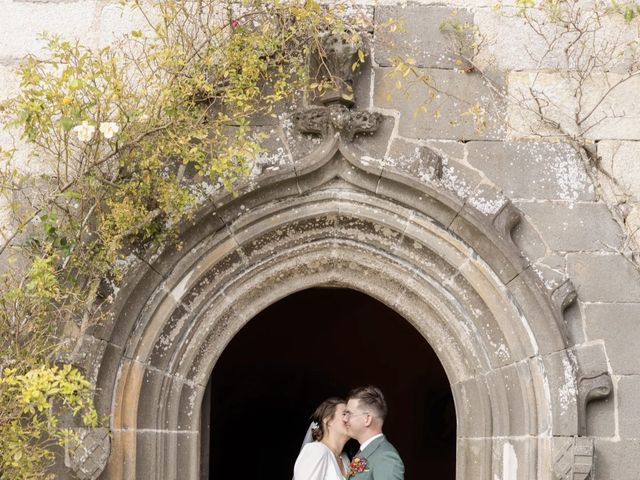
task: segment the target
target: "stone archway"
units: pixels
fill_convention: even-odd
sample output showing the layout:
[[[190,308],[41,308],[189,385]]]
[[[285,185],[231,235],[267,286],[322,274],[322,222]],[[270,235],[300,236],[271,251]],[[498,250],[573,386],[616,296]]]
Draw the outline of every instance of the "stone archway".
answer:
[[[422,478],[425,472],[442,480],[454,480],[456,420],[452,394],[449,382],[436,355],[424,339],[405,319],[373,298],[356,291],[337,288],[314,288],[297,292],[271,305],[249,321],[227,346],[214,367],[202,405],[202,479],[230,478],[238,475],[238,466],[242,465],[242,477],[275,480],[291,477],[303,436],[309,425],[309,416],[321,401],[332,396],[343,396],[356,385],[373,384],[381,388],[388,402],[390,415],[385,423],[385,433],[402,455],[407,480]],[[346,445],[351,456],[359,450],[356,441]]]
[[[406,318],[434,348],[449,377],[457,411],[457,478],[468,480],[586,478],[591,469],[592,443],[585,435],[587,401],[611,390],[598,346],[576,349],[569,344],[562,313],[573,298],[570,284],[547,293],[511,240],[510,233],[521,217],[507,200],[483,213],[444,188],[436,156],[416,158],[407,170],[427,169],[433,175],[428,183],[399,170],[375,168],[338,135],[328,135],[318,149],[289,170],[262,176],[257,190],[250,185],[240,198],[220,197],[182,236],[183,246],[137,264],[115,300],[113,322],[95,331],[85,342],[101,355],[94,363],[101,412],[111,414],[111,449],[104,479],[159,478],[198,479],[200,404],[210,373],[229,340],[258,312],[289,294],[310,287],[328,285],[354,289],[374,297]],[[104,436],[89,436],[86,447],[90,453],[104,450]],[[76,472],[100,472],[100,462],[78,462]]]

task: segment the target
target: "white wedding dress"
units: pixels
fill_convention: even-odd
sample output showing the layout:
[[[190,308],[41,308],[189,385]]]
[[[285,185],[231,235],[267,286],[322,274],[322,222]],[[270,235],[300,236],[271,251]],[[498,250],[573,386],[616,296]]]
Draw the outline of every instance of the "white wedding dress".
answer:
[[[336,458],[332,451],[322,442],[315,441],[304,445],[295,463],[293,480],[346,480],[342,474]],[[345,473],[348,471],[349,461],[346,454],[343,452],[340,459],[343,464]]]

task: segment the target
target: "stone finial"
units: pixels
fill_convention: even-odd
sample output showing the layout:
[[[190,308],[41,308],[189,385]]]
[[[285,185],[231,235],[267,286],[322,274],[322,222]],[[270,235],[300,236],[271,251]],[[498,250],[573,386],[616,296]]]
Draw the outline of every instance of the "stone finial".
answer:
[[[354,41],[354,35],[348,31],[340,32],[333,32],[328,30],[320,33],[320,46],[316,52],[317,76],[318,80],[329,80],[334,84],[335,88],[323,93],[319,100],[324,105],[335,103],[341,103],[348,106],[354,106],[353,90],[354,70],[351,66],[356,62],[358,52],[362,47],[361,43]]]
[[[110,438],[108,428],[81,428],[76,430],[78,437],[79,443],[75,444],[67,445],[65,449],[65,465],[73,471],[78,479],[83,480],[96,480],[105,468],[110,454]]]
[[[579,436],[587,436],[587,406],[592,401],[606,398],[612,393],[613,389],[612,381],[608,372],[589,375],[581,375],[578,379],[578,432]]]
[[[318,64],[315,77],[319,80],[330,80],[337,87],[321,95],[320,102],[325,106],[319,106],[308,108],[295,114],[293,120],[297,130],[303,133],[321,134],[325,138],[337,133],[344,140],[350,142],[358,133],[374,133],[379,127],[382,117],[379,113],[352,109],[355,102],[353,94],[354,68],[352,68],[361,45],[353,42],[353,36],[348,32],[335,33],[331,32],[326,32],[322,34],[320,51],[316,53],[314,61]]]
[[[591,472],[593,467],[594,453],[593,439],[582,437],[554,437],[554,450],[553,454],[554,462],[553,468],[555,480],[586,480],[591,478]]]

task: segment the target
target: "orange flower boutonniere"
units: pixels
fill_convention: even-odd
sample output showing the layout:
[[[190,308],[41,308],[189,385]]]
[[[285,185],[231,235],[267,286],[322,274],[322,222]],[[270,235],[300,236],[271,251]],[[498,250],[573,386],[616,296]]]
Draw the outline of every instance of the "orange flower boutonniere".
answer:
[[[368,472],[367,465],[367,460],[368,459],[356,456],[354,457],[349,466],[348,474],[348,478],[352,477],[359,473]]]

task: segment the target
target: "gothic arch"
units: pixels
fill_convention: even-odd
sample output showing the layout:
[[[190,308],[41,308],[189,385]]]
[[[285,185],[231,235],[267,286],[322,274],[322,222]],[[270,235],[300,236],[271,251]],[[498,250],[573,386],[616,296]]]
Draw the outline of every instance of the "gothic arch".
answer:
[[[422,334],[436,352],[447,373],[454,394],[458,423],[457,478],[478,480],[511,479],[586,478],[591,468],[592,443],[585,436],[586,402],[611,390],[597,348],[577,349],[569,344],[562,313],[574,297],[569,284],[547,293],[510,237],[521,216],[508,200],[484,214],[443,187],[440,159],[429,151],[402,171],[362,162],[363,154],[339,134],[329,135],[315,151],[283,172],[264,172],[236,198],[221,194],[182,234],[182,246],[136,263],[114,301],[112,320],[86,336],[85,345],[100,353],[86,369],[95,376],[100,413],[110,414],[110,454],[102,478],[117,479],[151,478],[199,478],[199,413],[203,392],[217,358],[235,333],[262,309],[297,290],[327,284],[360,290],[396,310]],[[97,478],[106,463],[108,437],[90,432],[85,443],[85,455],[76,455],[70,462],[80,478]],[[407,169],[429,171],[429,181],[406,174]],[[585,465],[573,459],[582,453]]]

